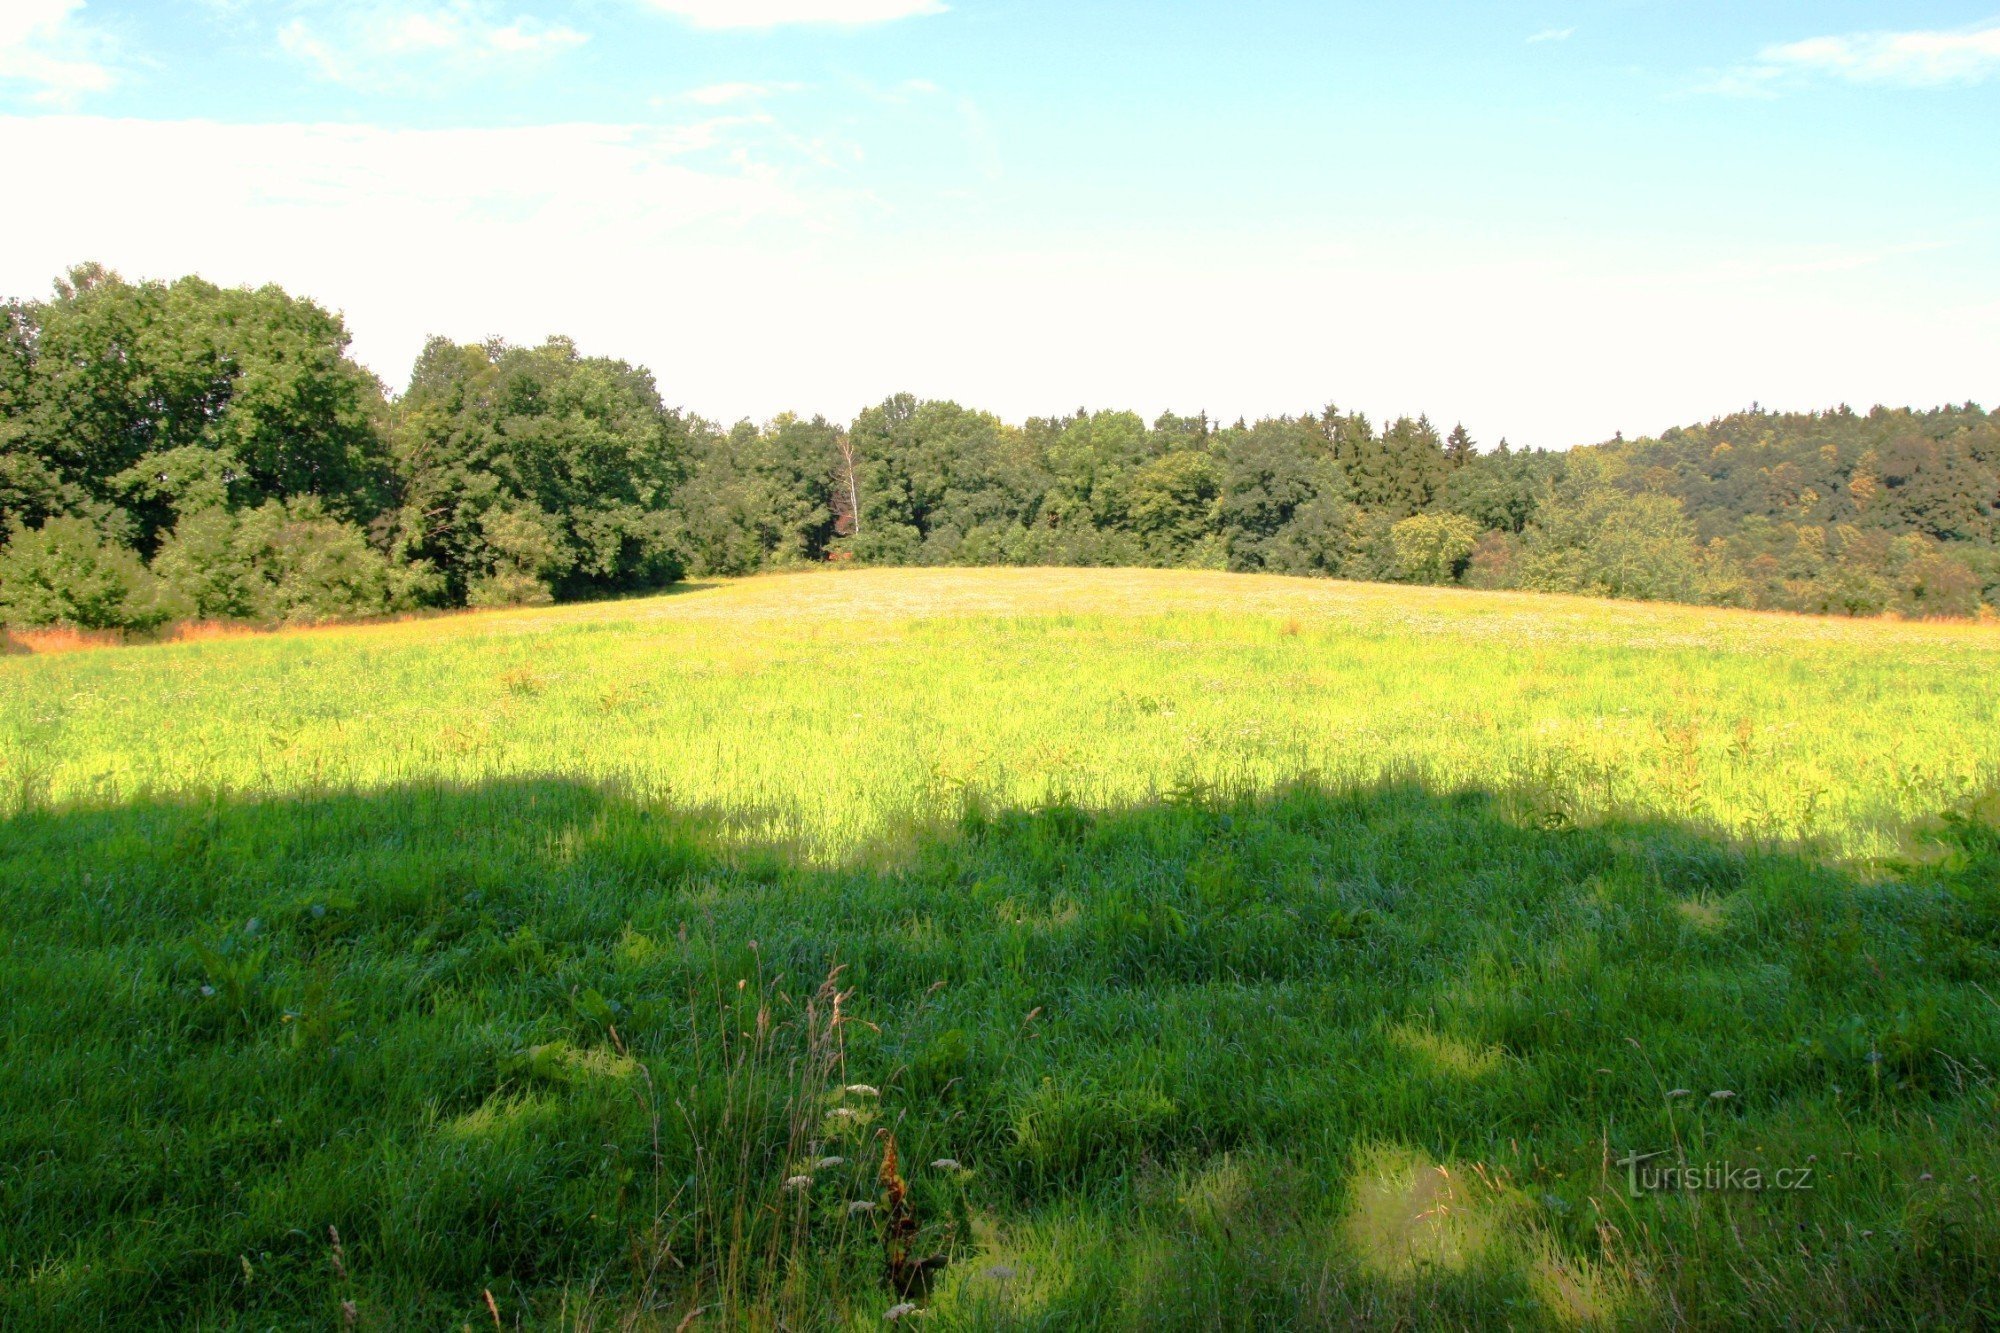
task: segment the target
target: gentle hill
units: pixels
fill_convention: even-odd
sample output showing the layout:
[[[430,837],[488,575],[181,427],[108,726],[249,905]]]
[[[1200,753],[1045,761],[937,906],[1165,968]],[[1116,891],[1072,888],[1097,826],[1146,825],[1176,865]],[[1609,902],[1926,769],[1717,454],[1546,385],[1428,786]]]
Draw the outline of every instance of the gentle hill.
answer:
[[[491,1321],[550,1327],[876,1327],[907,1291],[937,1328],[1639,1323],[1975,1325],[2000,1319],[1995,1067],[2000,1067],[2000,630],[1198,572],[882,569],[699,583],[646,599],[0,660],[0,1014],[0,1325],[435,1327]],[[1725,1172],[1703,1190],[1663,1188],[1662,1166]],[[910,1213],[881,1177],[892,1129]]]

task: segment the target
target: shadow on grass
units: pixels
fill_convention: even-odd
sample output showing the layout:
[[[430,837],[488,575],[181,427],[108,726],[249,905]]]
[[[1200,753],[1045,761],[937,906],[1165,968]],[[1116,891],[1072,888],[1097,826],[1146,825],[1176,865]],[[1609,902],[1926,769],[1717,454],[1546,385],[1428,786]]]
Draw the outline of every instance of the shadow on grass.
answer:
[[[896,1132],[924,1243],[954,1258],[929,1302],[936,1327],[1303,1327],[1397,1322],[1978,1324],[2000,1318],[1995,1068],[2000,1056],[2000,840],[1989,817],[1942,821],[1873,881],[1793,855],[1740,849],[1665,823],[1545,830],[1508,794],[1304,789],[1113,810],[967,811],[828,868],[743,840],[739,821],[636,800],[618,790],[550,779],[275,800],[27,813],[0,823],[0,1325],[315,1325],[422,1326],[485,1320],[488,1290],[508,1324],[672,1326],[746,1284],[792,1328],[881,1320],[877,1221],[880,1130]],[[846,1022],[834,1087],[800,1084],[804,999],[837,966]],[[1714,1189],[1631,1192],[1628,1153],[1662,1153],[1647,1164],[1739,1169]],[[1807,1189],[1748,1188],[1742,1169],[1810,1171]]]

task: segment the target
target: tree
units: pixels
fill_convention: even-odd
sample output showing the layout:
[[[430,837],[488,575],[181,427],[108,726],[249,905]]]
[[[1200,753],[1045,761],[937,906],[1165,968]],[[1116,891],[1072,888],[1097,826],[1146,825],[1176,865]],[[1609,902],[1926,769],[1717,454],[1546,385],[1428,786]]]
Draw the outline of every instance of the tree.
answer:
[[[313,494],[337,517],[365,523],[387,502],[388,458],[378,429],[382,406],[380,385],[346,355],[348,335],[339,317],[270,285],[256,290],[221,288],[197,278],[132,284],[96,264],[72,270],[52,301],[9,304],[0,328],[0,507],[18,522],[59,514],[87,515],[114,529],[129,526],[135,546],[147,553],[182,514],[218,506],[242,507]]]
[[[1319,495],[1298,507],[1280,531],[1261,549],[1262,568],[1271,573],[1314,574],[1363,581],[1388,581],[1396,575],[1391,539],[1392,520],[1385,514],[1364,510],[1333,493]]]
[[[663,406],[650,374],[623,361],[581,355],[568,339],[554,338],[531,350],[497,343],[461,346],[436,338],[420,354],[407,394],[395,405],[394,444],[404,494],[394,524],[397,549],[405,560],[426,562],[440,573],[445,596],[458,601],[476,594],[484,601],[565,599],[661,585],[680,578],[685,566],[672,509],[695,424]]]
[[[835,444],[840,462],[835,515],[835,528],[849,534],[859,532],[861,508],[854,442],[850,432],[842,431],[837,434]],[[844,507],[839,504],[840,498],[845,500]],[[845,525],[843,530],[840,523],[844,517]]]
[[[1337,501],[1347,499],[1347,480],[1312,419],[1283,417],[1264,420],[1252,426],[1237,425],[1218,434],[1215,444],[1221,456],[1221,492],[1217,504],[1217,520],[1228,547],[1231,567],[1241,570],[1272,568],[1284,529],[1315,499]]]
[[[1526,533],[1519,565],[1519,585],[1532,589],[1644,600],[1688,600],[1696,593],[1700,574],[1694,530],[1677,498],[1660,494],[1631,495],[1615,485],[1615,464],[1593,456],[1573,457],[1563,479],[1550,484]]]
[[[1476,445],[1462,423],[1457,423],[1447,437],[1444,449],[1446,460],[1451,470],[1458,471],[1477,457]]]
[[[1457,581],[1467,566],[1479,537],[1479,529],[1473,521],[1460,514],[1444,512],[1415,515],[1395,523],[1389,532],[1398,572],[1406,580],[1419,583],[1444,584]]]
[[[860,538],[850,545],[858,557],[877,561],[951,563],[967,533],[982,526],[1025,523],[1048,484],[1029,435],[1005,425],[996,417],[947,401],[921,400],[900,393],[860,413],[847,433],[859,476]],[[867,529],[879,526],[896,530],[871,536]]]
[[[1490,454],[1474,455],[1446,478],[1437,502],[1443,508],[1466,515],[1483,529],[1516,534],[1524,530],[1534,515],[1536,504],[1550,482],[1561,469],[1561,456],[1539,451],[1511,451],[1504,442]]]
[[[1161,564],[1186,558],[1214,529],[1221,480],[1214,460],[1204,452],[1181,448],[1142,465],[1132,475],[1125,494],[1129,525],[1145,542],[1150,555]]]
[[[786,413],[761,430],[744,421],[727,433],[697,432],[692,437],[687,481],[676,491],[673,503],[691,573],[745,575],[760,569],[823,560],[834,537],[852,532],[852,479],[845,475],[845,433],[818,416],[806,422]]]

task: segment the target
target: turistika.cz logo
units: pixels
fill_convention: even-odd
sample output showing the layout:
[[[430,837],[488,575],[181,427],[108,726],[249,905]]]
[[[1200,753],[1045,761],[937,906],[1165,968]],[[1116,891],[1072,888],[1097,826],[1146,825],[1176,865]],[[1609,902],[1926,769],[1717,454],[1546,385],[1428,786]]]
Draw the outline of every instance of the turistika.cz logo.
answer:
[[[1813,1190],[1815,1166],[1780,1167],[1775,1170],[1725,1161],[1704,1163],[1656,1162],[1667,1155],[1665,1151],[1646,1153],[1630,1152],[1616,1162],[1626,1169],[1628,1189],[1634,1199],[1653,1194],[1720,1192],[1756,1193],[1770,1191],[1788,1192]]]

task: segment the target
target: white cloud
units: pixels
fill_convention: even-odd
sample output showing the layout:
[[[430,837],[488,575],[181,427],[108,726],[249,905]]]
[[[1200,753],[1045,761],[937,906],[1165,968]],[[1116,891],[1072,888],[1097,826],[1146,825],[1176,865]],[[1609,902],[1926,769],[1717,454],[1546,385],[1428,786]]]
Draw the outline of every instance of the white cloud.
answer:
[[[647,0],[655,8],[704,28],[768,28],[781,25],[815,23],[858,25],[945,12],[947,6],[940,0]]]
[[[1527,44],[1536,44],[1565,41],[1574,35],[1577,30],[1573,27],[1543,29],[1527,38]]]
[[[1953,30],[1919,30],[1818,37],[1768,48],[1759,56],[1762,63],[1776,68],[1822,73],[1855,81],[1927,86],[1977,82],[2000,68],[2000,22]]]
[[[323,22],[295,17],[277,32],[281,49],[314,65],[324,78],[362,86],[385,86],[427,75],[440,64],[464,70],[500,61],[516,61],[549,55],[584,43],[587,35],[566,26],[546,24],[525,15],[503,23],[470,0],[460,0],[455,5],[428,11],[411,11],[398,6],[350,6]]]
[[[1919,88],[1973,84],[2000,70],[2000,20],[1964,28],[1819,36],[1765,48],[1755,61],[1726,71],[1693,91],[1729,96],[1772,98],[1785,84],[1812,77],[1831,77],[1857,83]]]
[[[65,106],[72,105],[84,94],[106,91],[116,82],[113,70],[92,54],[102,41],[75,20],[84,5],[82,0],[5,0],[0,5],[0,82],[19,81],[34,87],[33,100]]]
[[[670,128],[585,124],[481,130],[405,130],[333,125],[232,125],[48,116],[0,118],[0,155],[23,179],[63,178],[66,187],[6,216],[0,294],[41,292],[69,264],[96,258],[134,277],[199,272],[220,283],[276,282],[346,312],[361,360],[398,383],[428,334],[535,341],[554,331],[653,368],[670,400],[723,420],[793,409],[842,417],[901,388],[993,409],[1012,419],[1085,405],[1254,415],[1335,400],[1378,416],[1421,409],[1444,421],[1464,419],[1479,439],[1556,445],[1650,431],[1762,401],[1793,406],[2000,399],[2000,308],[1951,279],[1964,256],[1903,247],[1662,258],[1646,245],[1557,254],[1496,251],[1486,240],[1373,242],[1331,229],[1308,247],[1227,235],[1136,233],[1101,243],[972,244],[949,228],[919,234],[895,225],[897,198],[870,204],[820,181],[772,127],[725,116]]]

